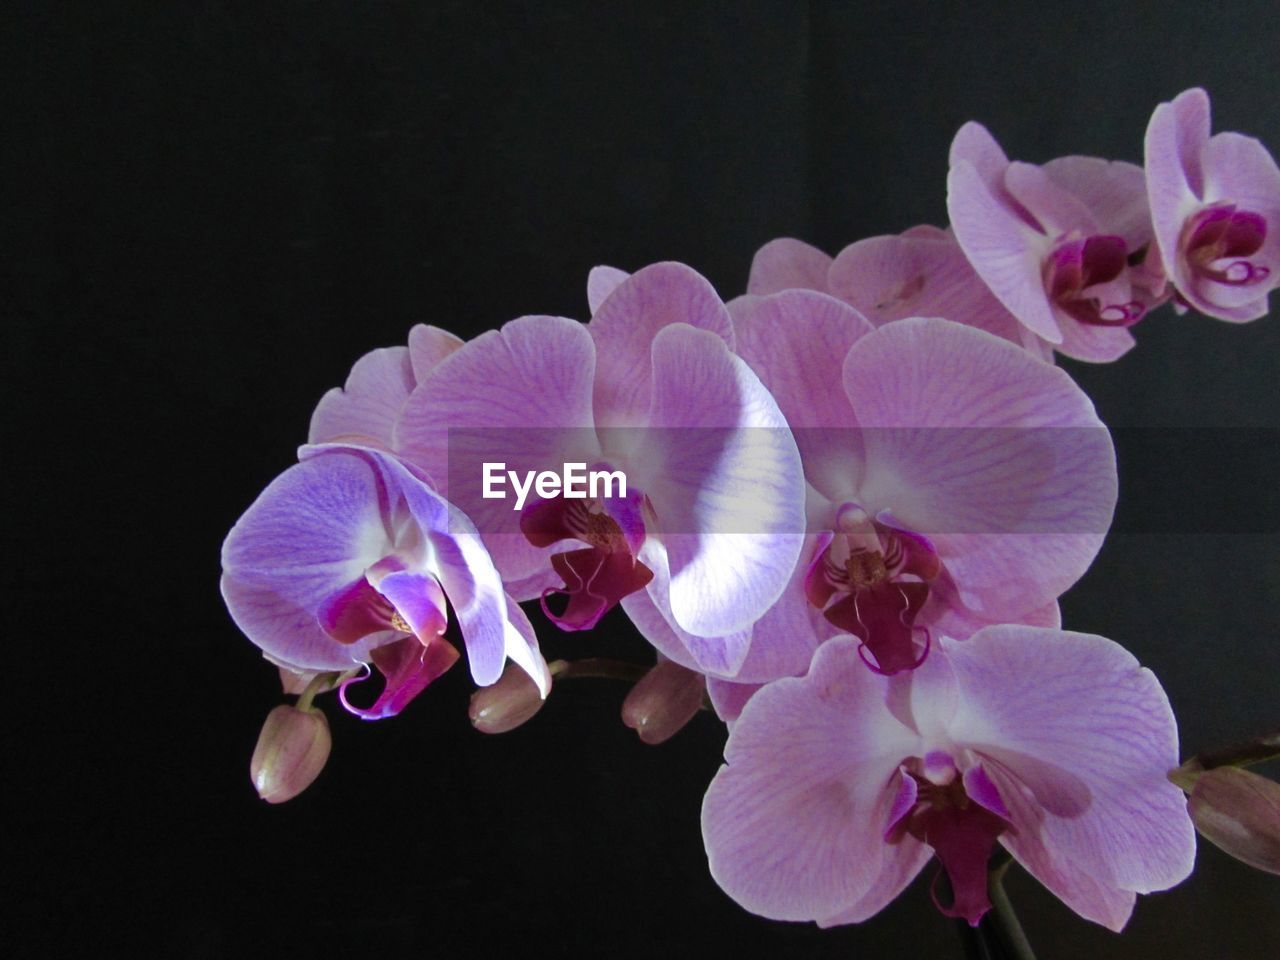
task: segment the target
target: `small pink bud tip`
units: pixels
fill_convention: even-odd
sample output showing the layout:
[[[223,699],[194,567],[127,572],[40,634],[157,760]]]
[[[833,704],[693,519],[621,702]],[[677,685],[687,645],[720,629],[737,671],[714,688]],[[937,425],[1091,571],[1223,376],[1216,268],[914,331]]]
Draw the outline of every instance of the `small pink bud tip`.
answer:
[[[1189,798],[1189,811],[1197,829],[1204,837],[1235,858],[1260,870],[1280,875],[1280,784],[1245,769],[1223,766],[1204,772],[1196,780]]]
[[[468,715],[475,729],[486,734],[504,733],[519,727],[533,717],[542,707],[544,703],[537,686],[524,670],[513,663],[509,663],[498,681],[490,686],[479,688],[471,697]]]
[[[639,681],[627,696],[622,707],[622,719],[625,725],[635,730],[643,742],[653,745],[660,744],[671,738],[695,716],[701,706],[705,689],[704,676],[668,660],[662,660]]]
[[[331,737],[326,716],[316,708],[301,709],[291,705],[281,705],[272,710],[265,721],[250,762],[251,779],[260,797],[270,803],[282,803],[300,794],[314,781],[324,767],[331,750]]]

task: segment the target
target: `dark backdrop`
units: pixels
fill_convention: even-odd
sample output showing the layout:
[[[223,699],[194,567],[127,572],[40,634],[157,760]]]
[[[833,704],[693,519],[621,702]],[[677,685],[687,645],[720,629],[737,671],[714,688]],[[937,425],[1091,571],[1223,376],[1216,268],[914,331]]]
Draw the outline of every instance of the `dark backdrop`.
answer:
[[[727,298],[743,290],[752,251],[772,236],[796,235],[834,252],[853,239],[944,219],[946,149],[955,128],[971,117],[988,123],[1013,156],[1034,161],[1075,152],[1138,160],[1150,109],[1194,83],[1211,90],[1218,129],[1244,129],[1280,150],[1274,4],[972,5],[968,4],[170,3],[20,4],[6,40],[4,335],[7,506],[5,788],[5,941],[23,957],[62,947],[97,956],[125,946],[155,956],[586,956],[959,956],[954,928],[929,905],[927,876],[872,922],[833,931],[761,921],[736,908],[708,878],[698,830],[699,799],[718,762],[724,731],[706,715],[665,747],[647,748],[616,720],[622,689],[606,682],[564,688],[529,727],[497,739],[474,734],[466,721],[467,675],[458,668],[395,720],[369,725],[330,709],[335,748],[327,771],[304,797],[277,809],[254,797],[246,767],[263,716],[280,698],[275,675],[227,618],[217,591],[219,541],[260,489],[291,462],[314,402],[367,349],[396,343],[423,320],[470,336],[527,312],[585,316],[585,273],[598,262],[630,268],[680,258],[704,272]],[[1119,433],[1122,527],[1063,606],[1068,626],[1121,640],[1164,679],[1191,752],[1277,722],[1280,557],[1275,492],[1280,317],[1240,327],[1163,311],[1138,327],[1139,349],[1112,367],[1070,365],[1110,424],[1153,428]],[[1280,884],[1203,847],[1195,876],[1174,892],[1142,899],[1123,938],[1079,920],[1020,873],[1010,887],[1043,958],[1280,956]],[[640,660],[644,646],[616,616],[590,640],[545,634],[551,656],[599,649]]]

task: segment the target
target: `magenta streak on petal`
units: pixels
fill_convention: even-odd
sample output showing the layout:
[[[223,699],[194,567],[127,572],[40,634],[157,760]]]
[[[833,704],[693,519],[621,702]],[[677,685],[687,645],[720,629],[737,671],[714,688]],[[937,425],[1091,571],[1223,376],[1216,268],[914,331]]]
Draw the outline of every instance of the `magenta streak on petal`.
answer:
[[[918,786],[915,778],[903,767],[899,767],[896,775],[899,779],[897,792],[890,810],[887,826],[884,833],[885,842],[895,843],[900,840],[906,829],[900,829],[901,821],[909,814],[916,804],[918,793]]]
[[[1256,284],[1266,279],[1271,272],[1267,267],[1252,263],[1247,258],[1258,252],[1266,240],[1267,226],[1264,216],[1248,211],[1238,211],[1233,203],[1211,205],[1189,219],[1183,231],[1184,254],[1193,271],[1200,276],[1226,285],[1241,286]],[[1233,260],[1225,266],[1220,265],[1221,260]]]
[[[370,654],[374,662],[387,681],[381,694],[369,708],[363,708],[352,704],[347,697],[347,687],[368,679],[369,673],[349,679],[342,684],[339,690],[340,701],[349,712],[366,720],[382,719],[396,715],[434,680],[448,670],[459,658],[458,650],[439,637],[424,645],[413,637],[407,637],[374,649]]]
[[[321,604],[316,614],[319,625],[329,636],[341,643],[352,644],[372,633],[394,629],[392,625],[393,607],[363,576],[356,581],[331,595]]]

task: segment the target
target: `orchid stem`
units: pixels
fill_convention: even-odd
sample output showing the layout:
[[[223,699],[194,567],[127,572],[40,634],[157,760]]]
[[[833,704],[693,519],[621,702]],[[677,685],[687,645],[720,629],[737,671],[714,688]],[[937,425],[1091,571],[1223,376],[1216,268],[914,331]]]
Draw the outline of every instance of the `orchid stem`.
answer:
[[[1025,934],[1003,884],[1003,879],[1012,861],[1007,859],[995,866],[989,871],[988,886],[989,897],[993,906],[992,919],[997,935],[1009,956],[1015,960],[1035,960],[1035,954]]]
[[[619,680],[633,685],[641,680],[653,667],[605,658],[587,658],[575,661],[555,660],[547,665],[554,682],[570,679],[591,678]],[[704,711],[715,711],[708,695],[704,691],[703,699],[700,709]]]
[[[589,678],[614,679],[636,684],[651,668],[642,665],[604,658],[587,658],[575,661],[557,660],[548,665],[554,680]]]

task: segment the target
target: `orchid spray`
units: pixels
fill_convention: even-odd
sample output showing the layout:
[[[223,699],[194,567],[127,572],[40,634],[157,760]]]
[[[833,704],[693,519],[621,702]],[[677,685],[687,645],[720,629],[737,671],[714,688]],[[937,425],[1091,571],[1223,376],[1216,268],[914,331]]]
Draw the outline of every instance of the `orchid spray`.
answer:
[[[371,721],[397,716],[464,652],[477,689],[469,709],[476,730],[498,734],[533,720],[550,692],[572,678],[609,677],[634,683],[620,715],[649,744],[669,740],[700,710],[712,710],[729,728],[723,761],[702,802],[701,822],[711,876],[741,906],[763,917],[836,926],[870,919],[932,862],[933,902],[1009,956],[1031,956],[1000,880],[1012,859],[1083,918],[1120,931],[1138,896],[1179,884],[1193,869],[1196,830],[1248,865],[1280,873],[1280,786],[1242,768],[1280,752],[1274,735],[1181,762],[1175,716],[1157,678],[1114,640],[1064,629],[1057,601],[1088,570],[1109,529],[1119,490],[1113,444],[1090,399],[1054,358],[1113,363],[1136,346],[1135,326],[1161,322],[1161,304],[1236,323],[1261,318],[1280,276],[1280,169],[1262,144],[1236,133],[1211,134],[1208,94],[1194,88],[1155,108],[1145,135],[1143,164],[1074,155],[1036,164],[1009,159],[989,129],[969,122],[954,135],[946,185],[948,224],[857,240],[833,257],[792,237],[773,240],[756,253],[745,293],[726,302],[696,270],[679,263],[593,268],[587,279],[588,320],[525,315],[466,343],[437,327],[414,327],[406,345],[372,351],[318,405],[297,464],[270,483],[223,544],[223,594],[232,617],[300,699],[270,713],[250,768],[260,796],[281,803],[309,787],[330,755],[329,729],[316,699],[334,690],[343,708]],[[653,648],[648,665],[589,657],[545,663],[522,603],[537,604],[550,625],[582,636],[619,605]],[[574,487],[574,469],[609,478],[604,490]],[[384,681],[373,699],[351,689],[377,671]],[[525,477],[514,502],[491,476]]]

